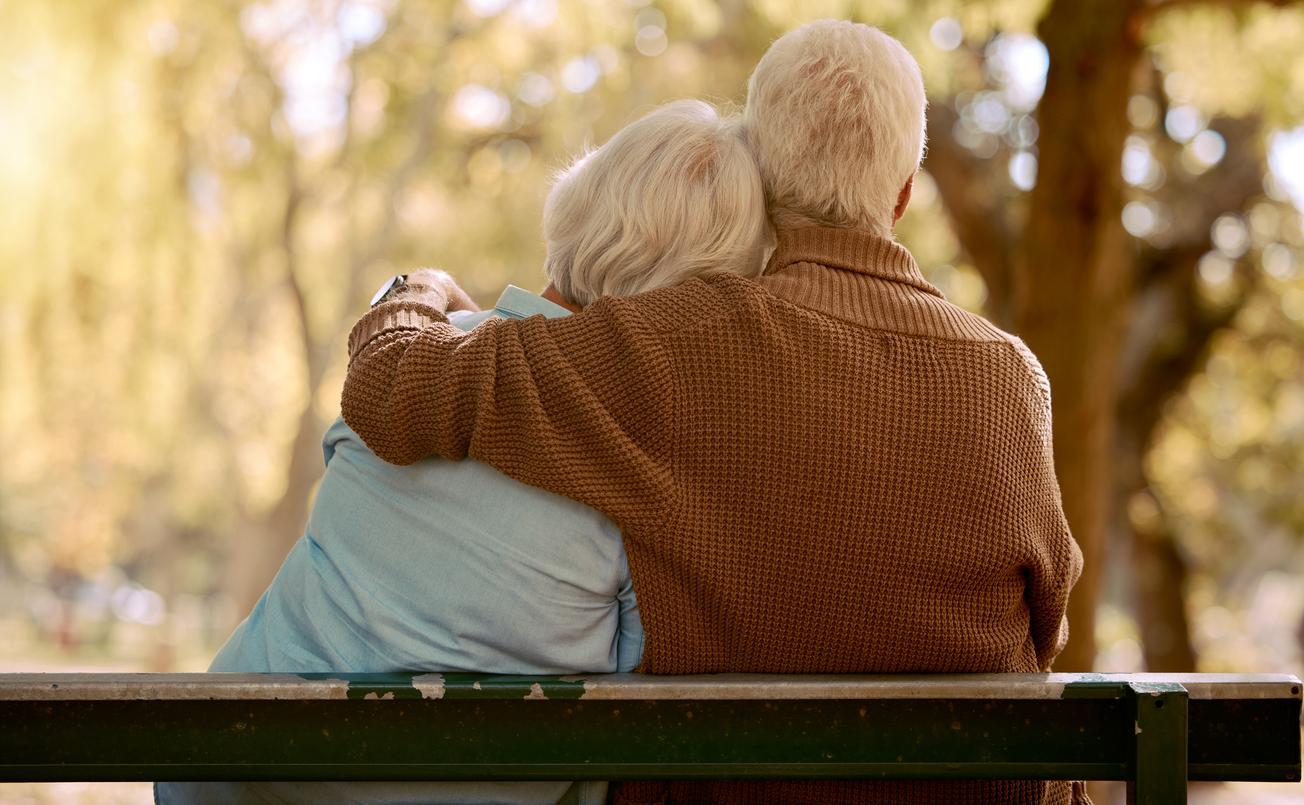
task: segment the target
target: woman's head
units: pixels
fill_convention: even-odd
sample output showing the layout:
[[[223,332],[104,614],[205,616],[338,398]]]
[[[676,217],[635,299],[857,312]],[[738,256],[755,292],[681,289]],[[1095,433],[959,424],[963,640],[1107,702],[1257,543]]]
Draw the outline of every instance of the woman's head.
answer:
[[[757,168],[735,121],[721,118],[711,105],[698,101],[680,101],[665,105],[622,129],[604,145],[580,158],[558,176],[545,204],[543,223],[548,252],[544,269],[558,292],[577,304],[586,305],[604,295],[624,296],[680,283],[688,279],[728,270],[748,277],[759,275],[766,234],[764,198]]]

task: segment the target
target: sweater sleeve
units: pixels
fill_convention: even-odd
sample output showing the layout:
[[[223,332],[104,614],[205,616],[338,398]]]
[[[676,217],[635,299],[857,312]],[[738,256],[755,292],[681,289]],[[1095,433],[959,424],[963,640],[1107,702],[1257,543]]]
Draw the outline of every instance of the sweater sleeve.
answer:
[[[1040,507],[1031,524],[1034,530],[1031,535],[1035,557],[1028,590],[1030,624],[1039,666],[1042,671],[1049,671],[1053,662],[1066,645],[1069,635],[1067,612],[1069,596],[1082,571],[1083,560],[1080,548],[1072,537],[1059,500],[1059,494],[1052,465],[1042,469],[1046,475],[1041,484],[1048,502]]]
[[[435,308],[408,300],[379,305],[359,321],[350,337],[351,358],[341,402],[344,419],[379,457],[394,464],[408,464],[433,454],[449,459],[478,458],[519,481],[580,501],[605,513],[623,528],[661,518],[670,503],[674,398],[672,377],[661,336],[627,300],[603,299],[571,318],[488,321],[467,334],[457,329]]]
[[[1069,637],[1067,610],[1070,593],[1082,572],[1083,558],[1080,548],[1072,536],[1064,511],[1054,463],[1050,384],[1038,360],[1020,340],[1014,339],[1014,347],[1029,370],[1033,387],[1033,425],[1035,429],[1035,455],[1032,462],[1024,536],[1031,548],[1030,572],[1026,594],[1030,617],[1030,625],[1040,670],[1049,671],[1053,662],[1065,646]]]

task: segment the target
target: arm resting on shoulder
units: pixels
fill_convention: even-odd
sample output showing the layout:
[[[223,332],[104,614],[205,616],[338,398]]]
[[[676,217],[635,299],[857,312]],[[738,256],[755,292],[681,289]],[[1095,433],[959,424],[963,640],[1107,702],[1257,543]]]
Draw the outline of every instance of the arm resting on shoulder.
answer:
[[[673,380],[659,335],[627,300],[604,298],[573,318],[490,321],[467,334],[450,325],[439,309],[415,298],[380,304],[359,321],[350,337],[350,363],[341,402],[344,419],[379,457],[395,464],[408,464],[433,454],[449,459],[476,458],[521,481],[572,498],[599,509],[623,526],[662,517],[671,498],[670,470],[674,420]]]

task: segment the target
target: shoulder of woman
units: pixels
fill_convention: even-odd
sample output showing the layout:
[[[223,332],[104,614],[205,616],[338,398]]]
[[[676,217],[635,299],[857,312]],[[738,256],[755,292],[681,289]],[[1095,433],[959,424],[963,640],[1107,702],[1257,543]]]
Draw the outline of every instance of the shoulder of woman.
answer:
[[[601,315],[634,322],[653,331],[679,330],[736,315],[764,293],[758,285],[733,274],[721,273],[705,278],[695,278],[679,285],[658,289],[627,297],[603,297],[584,311],[584,315]]]

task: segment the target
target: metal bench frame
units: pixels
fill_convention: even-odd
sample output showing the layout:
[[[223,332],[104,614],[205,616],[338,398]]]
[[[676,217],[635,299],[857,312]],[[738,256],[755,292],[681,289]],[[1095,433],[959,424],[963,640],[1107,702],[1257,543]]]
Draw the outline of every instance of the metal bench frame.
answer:
[[[726,779],[1076,779],[1128,781],[1132,803],[1185,803],[1187,780],[1296,781],[1300,779],[1301,680],[1287,675],[1126,675],[1090,674],[907,676],[752,676],[657,677],[636,675],[523,677],[458,674],[196,674],[156,675],[0,674],[0,780],[285,780]]]

